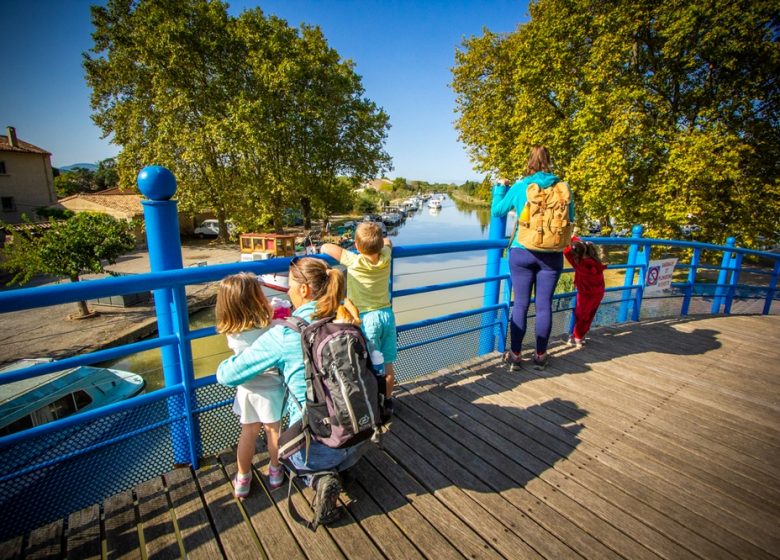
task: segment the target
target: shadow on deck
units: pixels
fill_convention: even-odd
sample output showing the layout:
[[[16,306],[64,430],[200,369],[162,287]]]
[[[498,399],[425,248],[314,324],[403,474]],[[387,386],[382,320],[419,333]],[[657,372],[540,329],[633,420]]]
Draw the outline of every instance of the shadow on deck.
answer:
[[[234,455],[228,451],[199,470],[179,469],[0,546],[0,557],[141,558],[193,558],[433,558],[776,558],[780,552],[780,414],[778,405],[780,316],[720,316],[650,321],[600,329],[584,349],[553,348],[550,367],[541,373],[529,367],[510,375],[496,355],[476,359],[398,388],[398,412],[382,449],[373,449],[354,471],[341,497],[349,512],[339,523],[313,533],[288,519],[286,486],[270,492],[262,485],[268,456],[258,452],[253,493],[242,504],[231,498]],[[311,492],[292,495],[297,508],[310,514]]]

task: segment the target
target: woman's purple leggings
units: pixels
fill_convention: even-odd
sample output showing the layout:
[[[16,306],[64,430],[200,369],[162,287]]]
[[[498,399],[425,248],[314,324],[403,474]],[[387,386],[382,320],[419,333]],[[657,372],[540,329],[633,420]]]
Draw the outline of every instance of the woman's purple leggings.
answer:
[[[527,328],[527,314],[530,302],[532,288],[535,284],[535,317],[536,353],[546,353],[552,326],[552,297],[563,267],[563,254],[559,252],[553,253],[533,251],[522,248],[512,248],[509,252],[509,268],[514,295],[514,302],[510,328],[511,350],[516,353],[521,351],[523,339]]]

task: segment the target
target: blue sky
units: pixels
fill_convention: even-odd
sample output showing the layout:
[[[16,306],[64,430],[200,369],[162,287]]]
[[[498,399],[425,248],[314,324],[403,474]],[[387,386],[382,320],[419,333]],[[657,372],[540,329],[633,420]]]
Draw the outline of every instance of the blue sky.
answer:
[[[283,17],[292,27],[304,23],[320,26],[332,47],[344,58],[353,59],[368,96],[388,113],[392,124],[386,147],[395,165],[390,177],[459,183],[468,179],[482,179],[473,169],[454,129],[454,95],[449,86],[455,50],[465,36],[481,35],[483,27],[495,32],[508,32],[527,19],[527,3],[523,0],[417,0],[372,1],[368,0],[277,0],[230,2],[230,10],[235,16],[245,8],[259,6],[266,13]],[[0,129],[4,135],[6,126],[15,126],[19,137],[51,152],[54,167],[81,162],[93,163],[118,154],[119,148],[102,138],[90,118],[89,96],[80,56],[92,46],[89,5],[96,2],[77,0],[0,0],[0,36],[3,40],[0,86]]]

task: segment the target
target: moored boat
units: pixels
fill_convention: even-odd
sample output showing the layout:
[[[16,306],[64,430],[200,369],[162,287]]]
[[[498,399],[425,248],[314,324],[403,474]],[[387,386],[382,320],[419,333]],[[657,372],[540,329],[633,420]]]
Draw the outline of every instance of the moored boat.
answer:
[[[63,418],[73,414],[121,401],[141,393],[144,389],[145,381],[140,375],[121,370],[89,366],[79,366],[0,385],[0,436],[7,435]],[[5,373],[52,360],[48,359],[24,359],[0,369],[0,376]]]

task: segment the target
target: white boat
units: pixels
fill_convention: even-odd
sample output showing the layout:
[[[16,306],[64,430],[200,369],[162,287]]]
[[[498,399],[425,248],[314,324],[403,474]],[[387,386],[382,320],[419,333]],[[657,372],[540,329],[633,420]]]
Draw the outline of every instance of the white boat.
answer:
[[[141,376],[127,371],[89,366],[79,366],[0,385],[0,436],[7,435],[63,418],[79,412],[94,409],[135,396],[144,390],[145,382]],[[0,376],[6,373],[41,363],[54,361],[48,358],[41,359],[23,359],[0,369]]]
[[[436,209],[441,209],[442,205],[441,199],[437,198],[431,198],[427,203],[429,208]]]

